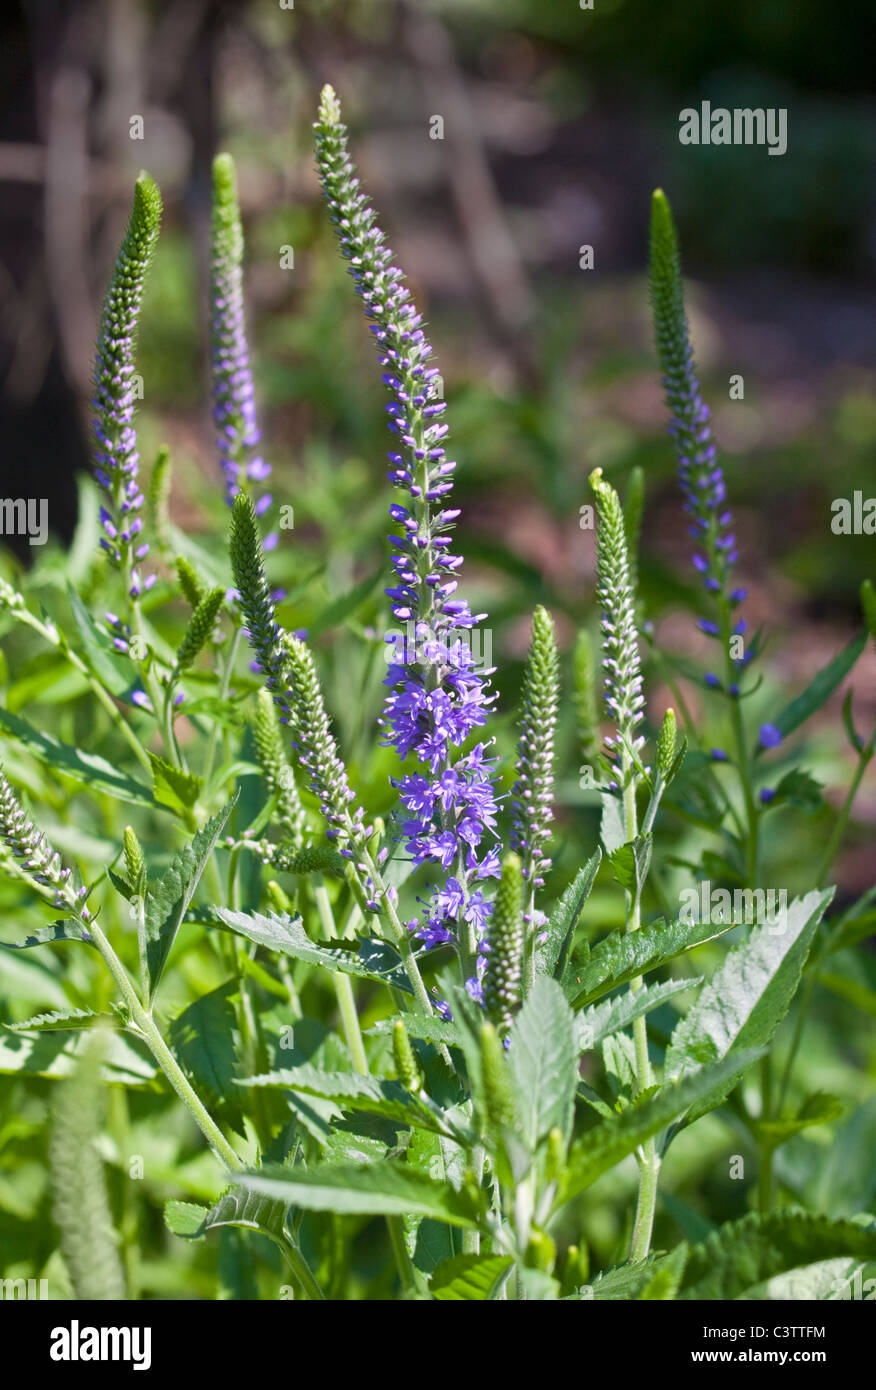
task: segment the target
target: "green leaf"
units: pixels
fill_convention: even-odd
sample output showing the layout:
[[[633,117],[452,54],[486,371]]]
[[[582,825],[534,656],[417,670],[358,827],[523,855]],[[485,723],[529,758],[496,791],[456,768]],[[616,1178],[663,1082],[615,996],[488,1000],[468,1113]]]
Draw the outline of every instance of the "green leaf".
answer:
[[[324,967],[334,972],[342,972],[369,979],[410,992],[410,986],[404,973],[399,956],[386,944],[376,939],[360,943],[358,955],[340,948],[318,946],[304,933],[300,917],[291,918],[286,914],[243,913],[222,907],[214,907],[209,910],[212,917],[228,928],[271,950]]]
[[[565,890],[551,915],[546,931],[545,940],[536,947],[536,969],[538,973],[561,978],[566,965],[578,919],[592,888],[602,857],[602,850],[598,849],[583,868],[578,871],[574,880]]]
[[[164,1211],[165,1223],[173,1234],[186,1239],[197,1239],[216,1229],[235,1227],[259,1232],[282,1246],[284,1242],[285,1215],[289,1203],[264,1198],[254,1192],[232,1185],[210,1209],[202,1205],[173,1200],[166,1203]]]
[[[308,626],[308,641],[312,642],[319,636],[337,626],[349,616],[357,611],[374,589],[383,576],[384,570],[383,566],[364,579],[351,590],[330,603]]]
[[[561,1179],[557,1205],[561,1205],[579,1194],[631,1153],[645,1140],[654,1135],[701,1098],[718,1086],[731,1087],[762,1053],[757,1051],[736,1054],[673,1085],[663,1088],[656,1096],[631,1105],[620,1114],[596,1125],[575,1141],[570,1149],[567,1170]]]
[[[681,980],[671,980],[606,1000],[585,1010],[575,1017],[576,1044],[579,1053],[592,1050],[606,1038],[626,1027],[637,1018],[656,1008],[672,996],[695,987],[702,982],[700,976]]]
[[[737,1048],[762,1047],[770,1041],[789,1007],[821,916],[833,895],[833,890],[814,891],[792,902],[782,922],[753,929],[748,937],[732,948],[687,1015],[676,1026],[666,1053],[665,1076],[670,1079],[724,1057]],[[719,1103],[726,1094],[726,1090],[698,1108],[690,1119]]]
[[[22,1022],[3,1025],[12,1031],[47,1031],[60,1029],[70,1030],[87,1026],[97,1017],[106,1017],[106,1015],[99,1015],[88,1009],[71,1008],[66,1010],[56,1010],[36,1015]]]
[[[203,787],[203,779],[174,766],[158,755],[149,751],[149,757],[153,772],[154,800],[177,811],[186,811],[195,805]]]
[[[767,1122],[759,1121],[753,1125],[753,1130],[759,1141],[773,1150],[804,1129],[814,1126],[833,1122],[841,1117],[845,1108],[843,1101],[836,1096],[821,1092],[817,1092],[807,1097],[794,1116],[778,1118]]]
[[[234,1086],[236,1062],[235,1044],[237,1039],[236,1013],[231,1001],[237,990],[237,982],[230,981],[197,999],[172,1021],[170,1028],[170,1042],[175,1055],[207,1106],[219,1121],[227,1124],[242,1136],[245,1132],[240,1097]]]
[[[197,833],[189,844],[177,853],[160,881],[147,891],[145,906],[145,936],[150,998],[154,996],[178,930],[185,916],[205,868],[236,803],[239,793],[235,792],[233,799]]]
[[[667,1255],[650,1255],[642,1261],[629,1262],[602,1272],[590,1284],[583,1287],[579,1295],[583,1300],[606,1301],[630,1301],[656,1297],[660,1287],[665,1288],[668,1274],[670,1283],[674,1280],[676,1289],[690,1249],[684,1242]],[[675,1293],[659,1296],[675,1297]]]
[[[552,1128],[559,1127],[566,1136],[570,1133],[578,1074],[573,1015],[559,984],[548,976],[538,976],[510,1031],[507,1057],[515,1087],[517,1112],[525,1142],[532,1153]]]
[[[441,1301],[488,1301],[493,1293],[499,1280],[513,1264],[511,1256],[493,1255],[467,1255],[463,1254],[444,1261],[435,1269],[430,1286],[432,1297]]]
[[[786,1271],[836,1257],[851,1256],[866,1260],[876,1259],[876,1223],[865,1226],[847,1220],[833,1220],[794,1209],[763,1216],[755,1213],[725,1225],[691,1252],[679,1296],[687,1300],[721,1301],[743,1297],[748,1289]]]
[[[65,1031],[55,1030],[31,1033],[0,1031],[0,1073],[21,1073],[51,1078],[67,1077],[74,1071],[79,1053],[89,1044],[89,1029],[73,1028]],[[145,1085],[154,1078],[157,1068],[145,1044],[138,1039],[117,1031],[107,1031],[102,1066],[102,1077],[107,1082],[129,1086]]]
[[[822,972],[819,976],[819,983],[843,1000],[851,1004],[872,1018],[876,1018],[876,992],[857,981],[833,972]]]
[[[341,1214],[421,1215],[463,1227],[475,1227],[480,1214],[477,1202],[467,1191],[458,1191],[446,1183],[436,1182],[397,1163],[380,1161],[364,1166],[343,1164],[291,1170],[268,1167],[243,1177],[240,1182],[248,1190],[310,1210],[331,1211]]]
[[[355,1073],[322,1072],[313,1067],[305,1065],[295,1068],[281,1069],[241,1080],[241,1086],[279,1088],[334,1101],[346,1109],[364,1110],[407,1125],[413,1125],[437,1133],[443,1132],[444,1127],[436,1113],[396,1081]]]
[[[813,679],[807,688],[797,697],[784,707],[778,715],[770,721],[785,738],[823,706],[849,673],[864,650],[868,635],[866,629],[862,629]],[[755,753],[763,752],[759,744]]]
[[[116,799],[124,802],[154,807],[155,799],[147,787],[100,756],[62,742],[51,735],[38,730],[21,718],[0,707],[0,723],[22,746],[26,747],[42,762],[59,772],[88,785],[98,792],[108,793]]]
[[[650,866],[652,839],[650,835],[639,835],[631,842],[621,845],[608,856],[617,879],[623,888],[636,898],[641,892]]]
[[[111,694],[121,698],[127,697],[134,683],[136,671],[129,658],[120,656],[114,647],[109,633],[98,625],[71,584],[67,586],[67,594],[73,619],[81,639],[83,656],[91,671]],[[62,637],[63,647],[68,648],[67,639]]]
[[[662,967],[677,957],[729,930],[733,924],[690,923],[681,921],[670,922],[661,919],[630,933],[620,930],[611,933],[594,947],[587,961],[578,969],[571,972],[570,991],[573,995],[573,1005],[577,1007],[595,1000],[608,992],[638,976]]]
[[[405,1012],[404,1017],[405,1030],[409,1036],[431,1043],[444,1043],[450,1045],[460,1045],[460,1031],[455,1023],[439,1017]],[[368,1035],[383,1035],[392,1033],[396,1020],[391,1018],[381,1020],[366,1031]]]
[[[612,793],[603,792],[601,796],[602,809],[600,829],[600,838],[606,854],[610,855],[620,848],[626,841],[626,829],[620,797]]]
[[[14,942],[1,942],[0,946],[6,949],[17,950],[29,949],[40,945],[58,942],[80,941],[91,944],[90,939],[78,922],[71,920],[58,920],[48,927],[36,929],[22,941]]]

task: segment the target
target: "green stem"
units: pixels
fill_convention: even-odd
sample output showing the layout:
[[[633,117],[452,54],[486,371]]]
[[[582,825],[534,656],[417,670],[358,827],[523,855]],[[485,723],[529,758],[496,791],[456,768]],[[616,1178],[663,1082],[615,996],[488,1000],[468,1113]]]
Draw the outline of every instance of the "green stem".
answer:
[[[361,1031],[352,983],[348,975],[333,971],[331,976],[337,1000],[346,1042],[356,1071],[366,1076],[369,1070]],[[314,877],[313,893],[324,934],[329,942],[338,939],[333,910],[323,878],[319,875]]]
[[[814,881],[816,887],[824,887],[824,882],[845,832],[851,813],[852,807],[865,771],[873,755],[873,748],[868,745],[861,750],[857,766],[845,800],[818,866]]]
[[[630,1252],[630,1260],[644,1260],[649,1253],[655,1216],[660,1164],[660,1158],[657,1152],[656,1138],[653,1136],[643,1143],[639,1157],[639,1183],[636,1212]],[[639,1093],[653,1086],[654,1076],[649,1055],[646,1017],[640,1016],[633,1024],[637,1088]],[[624,784],[624,808],[626,841],[630,843],[635,840],[638,828],[635,778],[629,775],[631,765],[628,755],[623,754],[621,767]],[[634,893],[627,893],[627,932],[636,932],[641,925],[640,885]],[[643,987],[643,978],[639,976],[631,980],[631,992],[637,992]]]
[[[234,667],[241,638],[241,627],[237,626],[234,633],[223,669],[219,692],[219,699],[224,702],[227,698]],[[218,721],[213,721],[213,726],[210,734],[203,775],[205,787],[209,785],[212,772],[219,729]]]
[[[91,919],[86,922],[80,924],[86,929],[111,973],[130,1011],[132,1020],[141,1032],[162,1072],[204,1135],[217,1158],[231,1171],[241,1171],[244,1165],[200,1100],[174,1057],[150,1014],[144,1009],[122,964],[96,920]]]

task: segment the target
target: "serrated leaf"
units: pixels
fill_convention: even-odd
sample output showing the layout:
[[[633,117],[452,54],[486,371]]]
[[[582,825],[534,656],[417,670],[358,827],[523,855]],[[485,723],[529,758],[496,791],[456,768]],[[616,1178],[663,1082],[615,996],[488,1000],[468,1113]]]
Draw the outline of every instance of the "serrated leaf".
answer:
[[[107,1016],[98,1014],[88,1009],[72,1008],[65,1010],[55,1010],[36,1015],[22,1022],[3,1025],[12,1031],[47,1031],[60,1029],[70,1030],[87,1026],[93,1019]]]
[[[405,1215],[410,1214],[433,1218],[463,1227],[475,1227],[479,1214],[478,1205],[466,1191],[458,1191],[446,1183],[435,1182],[420,1173],[392,1162],[376,1162],[365,1166],[336,1165],[290,1170],[269,1167],[242,1177],[241,1184],[248,1190],[310,1210],[365,1214]]]
[[[683,1269],[688,1253],[687,1243],[682,1243],[667,1255],[651,1254],[643,1261],[629,1262],[601,1272],[592,1282],[581,1289],[579,1297],[587,1301],[631,1301],[653,1296],[646,1292],[655,1286],[655,1281],[668,1269],[673,1272]]]
[[[515,1088],[518,1115],[524,1139],[530,1151],[534,1152],[541,1140],[557,1125],[567,1137],[570,1131],[578,1073],[578,1056],[575,1044],[573,1015],[559,984],[548,976],[538,976],[532,990],[515,1019],[509,1034],[508,1061]]]
[[[821,916],[833,895],[833,889],[822,892],[815,890],[791,903],[781,924],[754,928],[749,936],[731,949],[686,1016],[676,1026],[666,1053],[665,1074],[668,1079],[724,1057],[737,1048],[760,1047],[769,1042],[787,1012]],[[691,1119],[722,1100],[727,1091],[694,1110]]]
[[[412,1125],[440,1134],[444,1128],[437,1115],[396,1081],[357,1073],[322,1072],[316,1068],[304,1065],[296,1068],[280,1069],[265,1074],[243,1079],[239,1084],[246,1087],[263,1087],[284,1089],[333,1101],[343,1108],[364,1110],[407,1125]]]
[[[20,743],[42,762],[57,771],[89,786],[97,792],[108,793],[117,800],[132,804],[154,807],[155,800],[150,789],[100,756],[62,742],[51,735],[36,729],[23,719],[0,707],[0,724]]]
[[[652,839],[650,835],[640,836],[634,840],[620,846],[611,853],[609,857],[615,876],[622,887],[634,897],[641,893],[650,866]]]
[[[876,1260],[876,1223],[866,1227],[847,1220],[833,1220],[794,1209],[782,1211],[765,1216],[755,1213],[725,1225],[691,1251],[679,1294],[681,1299],[716,1301],[740,1298],[750,1288],[786,1271],[835,1257],[851,1256],[865,1260]]]
[[[195,835],[190,844],[177,852],[161,880],[147,891],[144,926],[150,997],[154,996],[178,930],[184,918],[211,855],[236,803],[239,793],[235,792],[233,799]]]
[[[244,1228],[258,1232],[283,1245],[285,1219],[288,1203],[265,1198],[249,1190],[243,1190],[235,1184],[226,1190],[211,1208],[181,1201],[169,1201],[164,1208],[165,1223],[175,1235],[188,1239],[198,1239],[212,1230],[228,1227]]]
[[[575,1017],[576,1046],[579,1052],[588,1052],[614,1033],[628,1026],[632,1021],[654,1009],[676,994],[689,990],[702,982],[700,977],[679,980],[673,980],[643,988],[635,994],[629,991],[623,995],[606,1000],[583,1011]]]
[[[410,986],[398,955],[387,944],[375,939],[361,942],[357,954],[340,948],[320,946],[306,935],[299,917],[292,918],[285,914],[244,913],[221,907],[212,907],[210,915],[228,928],[271,950],[324,967],[335,972],[342,972],[369,979],[410,992]]]
[[[460,1030],[454,1022],[439,1017],[405,1012],[404,1017],[405,1030],[410,1037],[433,1043],[444,1043],[450,1045],[460,1045]],[[392,1033],[396,1022],[394,1018],[381,1020],[366,1031],[368,1035],[383,1035]]]
[[[442,1262],[434,1271],[430,1285],[431,1296],[440,1301],[488,1301],[499,1280],[513,1264],[511,1257],[498,1255],[470,1255],[464,1254]]]
[[[579,870],[574,880],[566,889],[554,909],[547,926],[544,941],[536,946],[536,972],[560,978],[565,968],[578,919],[592,888],[602,857],[601,850],[597,848],[595,853],[584,867]]]
[[[228,982],[197,999],[172,1021],[170,1028],[170,1042],[175,1055],[210,1111],[219,1121],[227,1124],[240,1135],[245,1134],[240,1098],[235,1088],[237,1021],[231,999],[237,990],[237,982]]]
[[[785,738],[823,706],[849,673],[864,650],[867,640],[867,629],[862,629],[827,665],[820,670],[806,689],[786,706],[770,721]],[[758,745],[757,753],[763,751]]]
[[[561,1205],[576,1196],[635,1150],[642,1142],[658,1132],[712,1089],[721,1085],[732,1086],[762,1053],[758,1050],[733,1056],[663,1089],[654,1097],[631,1105],[620,1114],[593,1127],[574,1142],[570,1150],[566,1172],[562,1178],[557,1204]]]
[[[594,947],[585,963],[572,972],[569,989],[574,1007],[591,1002],[632,979],[668,964],[672,960],[729,930],[733,924],[686,923],[681,921],[670,922],[660,919],[631,933],[620,930],[613,932]]]
[[[158,755],[148,752],[153,774],[154,800],[177,811],[189,811],[196,803],[203,787],[203,779],[174,766]]]

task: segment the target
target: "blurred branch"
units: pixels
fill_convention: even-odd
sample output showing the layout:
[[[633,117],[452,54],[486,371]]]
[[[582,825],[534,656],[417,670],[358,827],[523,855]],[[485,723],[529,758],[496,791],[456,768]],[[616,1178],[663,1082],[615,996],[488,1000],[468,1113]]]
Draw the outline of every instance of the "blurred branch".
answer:
[[[431,113],[445,115],[445,136],[450,147],[446,167],[454,203],[466,238],[472,263],[491,313],[516,362],[526,376],[532,376],[533,360],[526,331],[534,315],[534,301],[528,277],[505,221],[478,124],[465,83],[459,69],[447,31],[439,19],[408,0],[401,0],[403,44],[422,77],[422,86]]]

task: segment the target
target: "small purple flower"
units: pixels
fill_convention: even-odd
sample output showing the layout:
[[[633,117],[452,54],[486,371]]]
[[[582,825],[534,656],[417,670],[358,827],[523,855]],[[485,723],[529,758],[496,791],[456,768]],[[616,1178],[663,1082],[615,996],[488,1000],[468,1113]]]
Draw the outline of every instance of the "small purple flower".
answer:
[[[759,732],[759,742],[761,747],[765,749],[770,749],[779,746],[783,740],[783,736],[780,730],[774,724],[768,723],[761,726]]]
[[[768,804],[776,797],[776,790],[769,788],[763,788],[760,792],[759,796],[760,802],[764,805]]]

